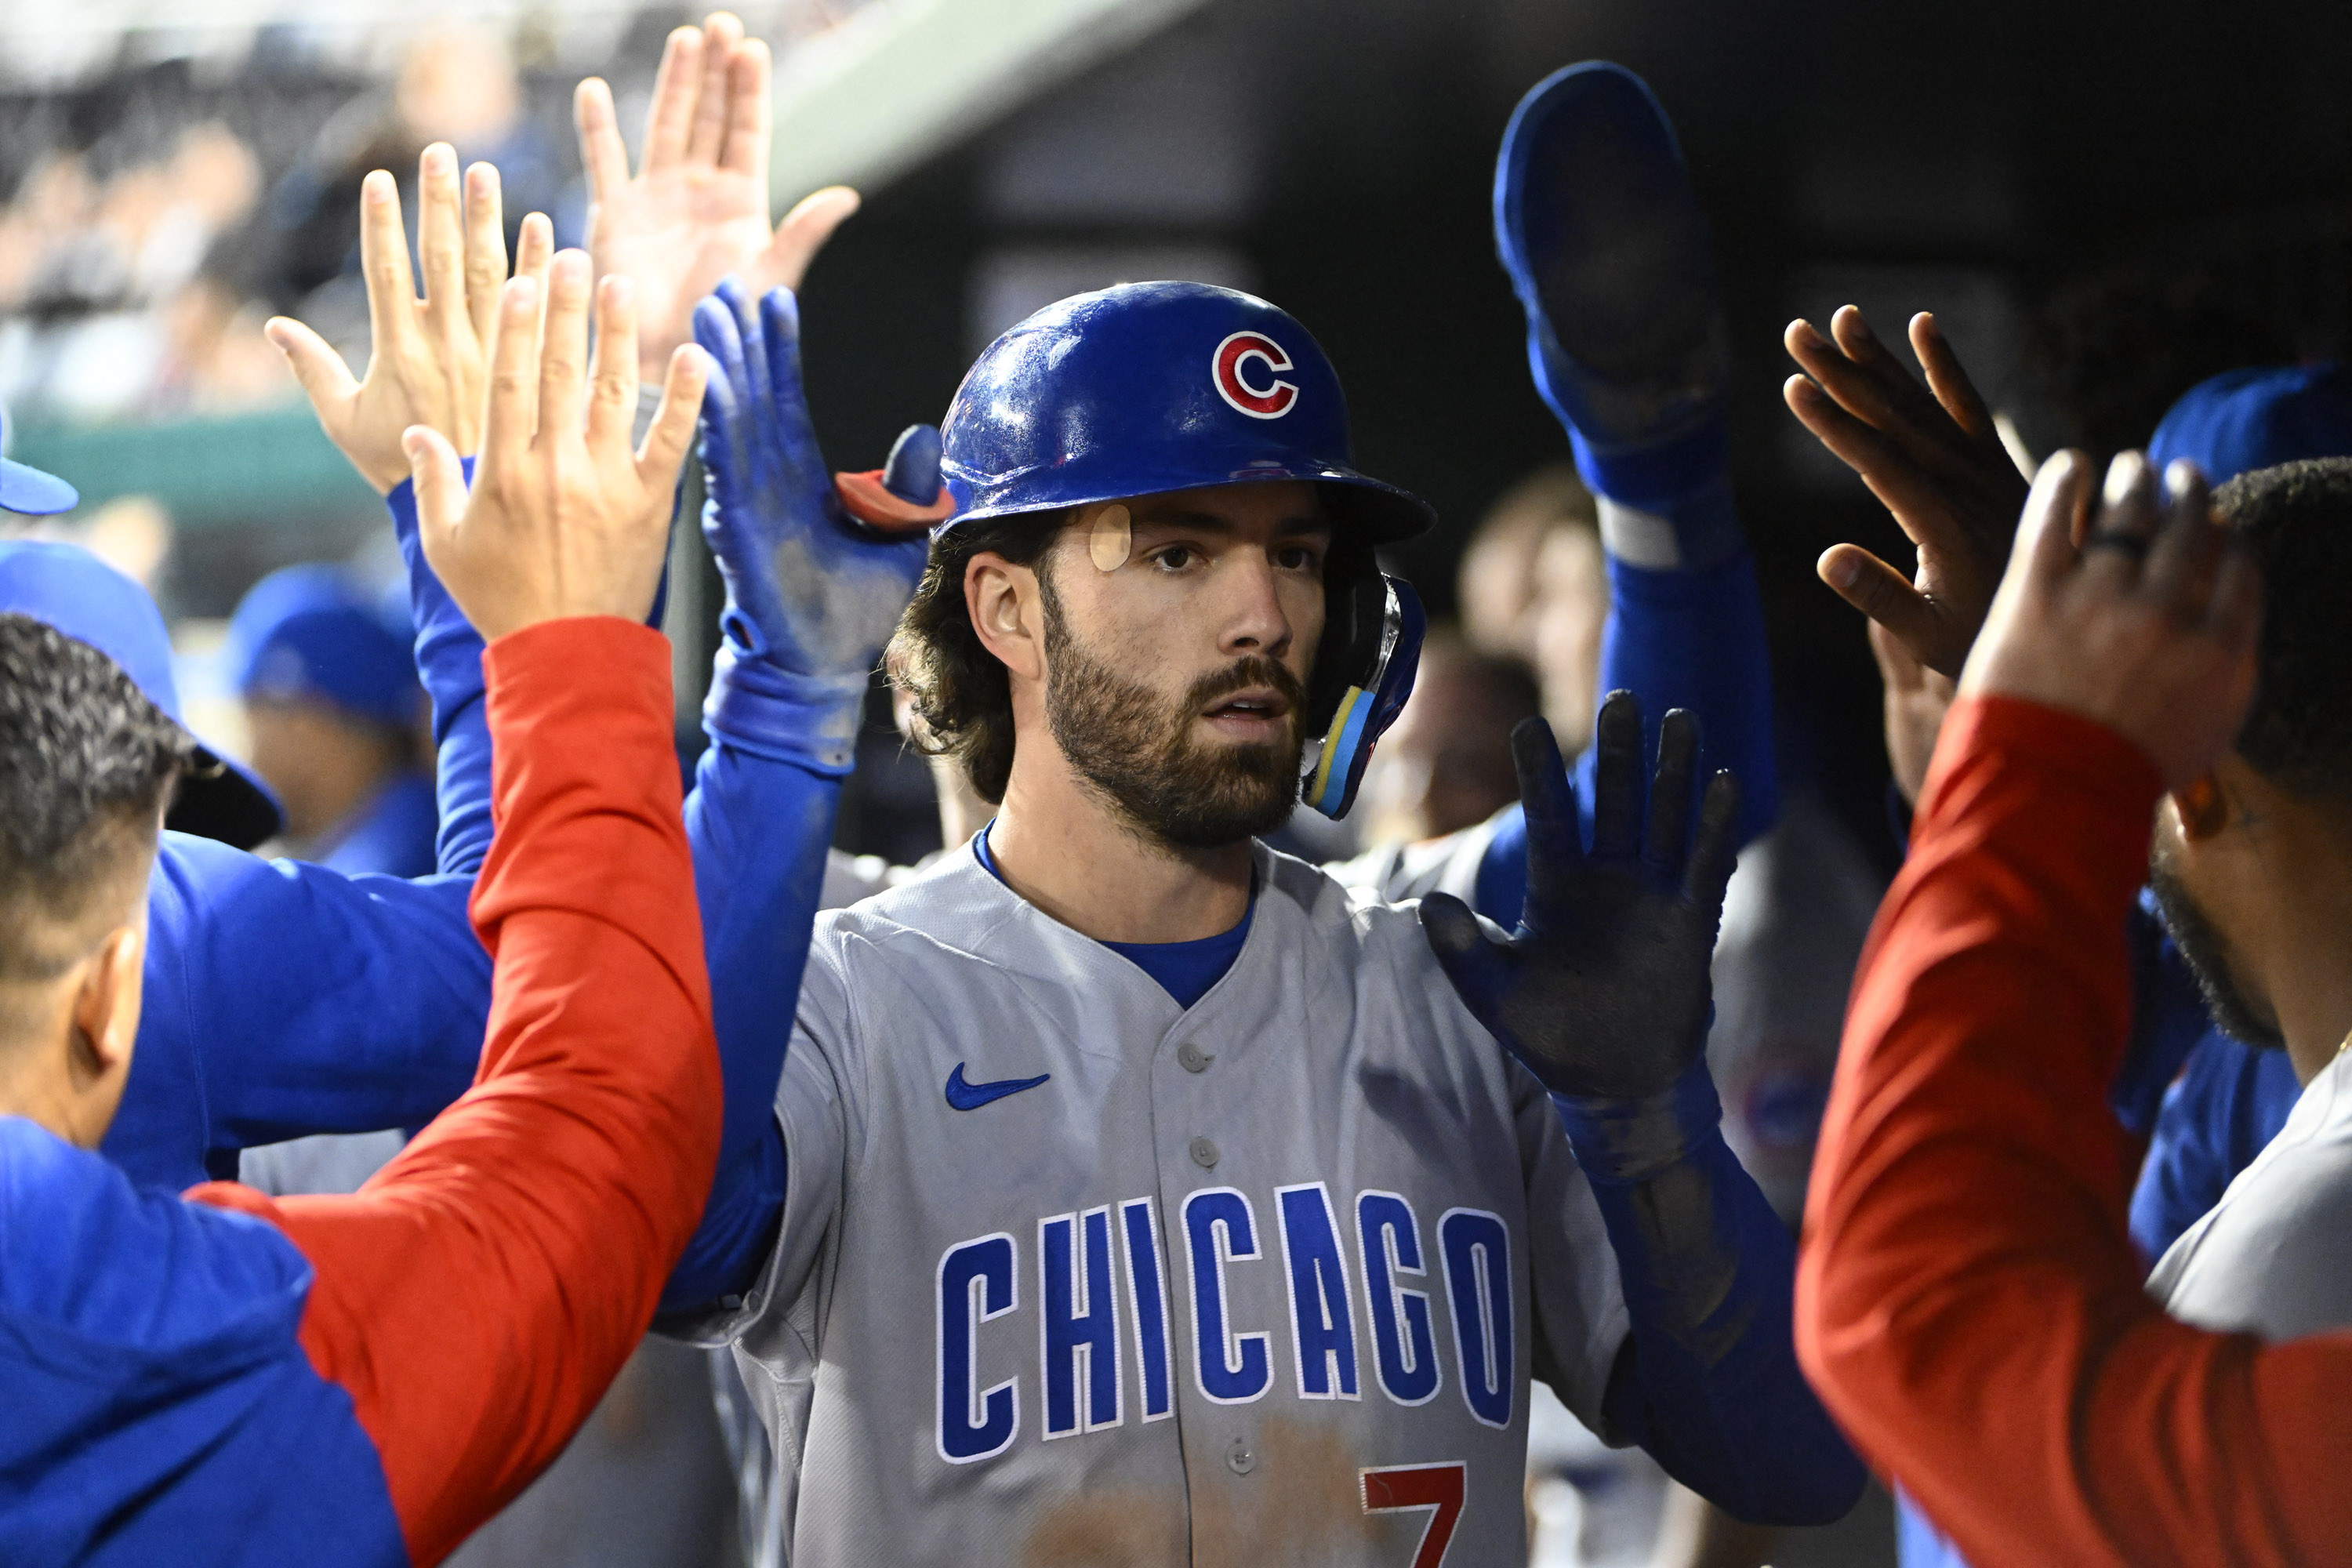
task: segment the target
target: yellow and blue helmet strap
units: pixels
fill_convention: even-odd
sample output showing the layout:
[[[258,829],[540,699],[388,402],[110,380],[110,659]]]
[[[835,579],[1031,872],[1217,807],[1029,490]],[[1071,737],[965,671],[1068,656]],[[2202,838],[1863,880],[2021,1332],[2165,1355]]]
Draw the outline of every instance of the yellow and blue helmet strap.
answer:
[[[1370,669],[1358,673],[1339,703],[1302,794],[1308,806],[1335,820],[1344,816],[1352,805],[1378,740],[1394,722],[1411,694],[1426,627],[1425,616],[1414,590],[1401,579],[1384,576],[1386,603],[1378,652]]]

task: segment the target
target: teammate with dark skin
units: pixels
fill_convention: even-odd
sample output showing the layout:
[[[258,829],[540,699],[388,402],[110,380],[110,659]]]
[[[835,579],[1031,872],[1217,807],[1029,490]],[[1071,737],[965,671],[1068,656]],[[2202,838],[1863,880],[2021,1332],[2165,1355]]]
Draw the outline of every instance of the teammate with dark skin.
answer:
[[[2006,564],[2027,485],[2000,445],[1984,404],[1930,314],[1915,316],[1909,336],[1933,395],[1910,377],[1849,305],[1832,318],[1832,342],[1801,321],[1789,326],[1786,346],[1811,377],[1792,376],[1784,390],[1790,409],[1829,448],[1855,469],[1919,548],[1914,583],[1856,544],[1838,544],[1822,557],[1822,577],[1929,673],[1956,677],[1984,624]],[[2158,813],[2153,860],[2169,920],[2226,1026],[2253,1043],[2284,1047],[2306,1082],[2352,1033],[2352,964],[2345,959],[2341,934],[2352,922],[2352,838],[2334,810],[2284,791],[2231,750],[2205,775],[2168,795]],[[2155,494],[2157,477],[2146,460],[2131,454],[2107,478],[2108,504]],[[2074,540],[2084,541],[2092,517],[2087,500],[2071,516]]]

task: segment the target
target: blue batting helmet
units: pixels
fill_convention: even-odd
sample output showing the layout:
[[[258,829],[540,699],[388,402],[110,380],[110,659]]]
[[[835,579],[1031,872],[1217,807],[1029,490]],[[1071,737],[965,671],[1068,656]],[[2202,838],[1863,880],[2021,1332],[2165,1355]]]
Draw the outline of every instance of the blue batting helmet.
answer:
[[[1309,805],[1336,819],[1349,810],[1378,738],[1395,720],[1412,689],[1425,626],[1412,587],[1379,571],[1372,547],[1423,532],[1434,515],[1422,500],[1353,468],[1345,401],[1335,370],[1315,340],[1287,313],[1255,296],[1208,284],[1161,281],[1127,284],[1064,300],[1035,313],[992,342],[962,381],[941,429],[941,471],[957,508],[939,533],[969,521],[1088,505],[1170,491],[1279,479],[1318,483],[1337,536],[1326,570],[1326,623],[1307,694],[1302,794]]]
[[[944,421],[942,472],[959,509],[945,524],[1197,488],[1269,480],[1305,480],[1322,484],[1335,521],[1363,543],[1387,542],[1422,532],[1434,519],[1428,504],[1352,467],[1345,400],[1336,373],[1314,338],[1286,312],[1252,295],[1203,283],[1160,281],[1122,285],[1066,299],[1034,314],[992,342],[967,374]]]

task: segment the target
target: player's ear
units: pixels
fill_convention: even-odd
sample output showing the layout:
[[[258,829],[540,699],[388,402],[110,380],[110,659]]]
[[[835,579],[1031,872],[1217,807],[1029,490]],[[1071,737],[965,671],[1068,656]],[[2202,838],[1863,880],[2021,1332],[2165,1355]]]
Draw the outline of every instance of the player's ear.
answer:
[[[2206,840],[2217,836],[2227,824],[2231,814],[2229,805],[2217,779],[2210,772],[2170,793],[2183,837],[2192,842]]]
[[[977,552],[966,565],[964,589],[968,614],[981,643],[1017,678],[1042,682],[1045,672],[1043,647],[1043,606],[1034,568],[1012,563],[994,552]]]
[[[74,1025],[78,1035],[76,1071],[99,1076],[128,1069],[141,1013],[145,932],[140,922],[118,928],[102,942],[89,963],[74,1003]]]
[[[61,1128],[79,1147],[95,1148],[110,1123],[128,1075],[141,1013],[145,932],[143,920],[116,929],[84,964],[71,1005],[65,1063],[66,1081],[70,1087],[70,1130]]]
[[[2184,839],[2192,846],[2218,837],[2230,830],[2274,815],[2288,803],[2281,799],[2274,784],[2233,752],[2223,755],[2206,774],[2170,793]]]

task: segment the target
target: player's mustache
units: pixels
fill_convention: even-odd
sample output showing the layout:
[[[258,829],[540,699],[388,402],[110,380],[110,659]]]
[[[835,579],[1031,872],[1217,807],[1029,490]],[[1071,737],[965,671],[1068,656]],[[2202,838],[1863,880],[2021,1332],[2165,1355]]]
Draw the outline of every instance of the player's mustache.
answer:
[[[1184,705],[1187,713],[1197,713],[1220,698],[1256,686],[1270,687],[1285,698],[1295,713],[1305,706],[1304,683],[1284,664],[1262,656],[1245,656],[1229,667],[1198,679],[1187,694]]]

